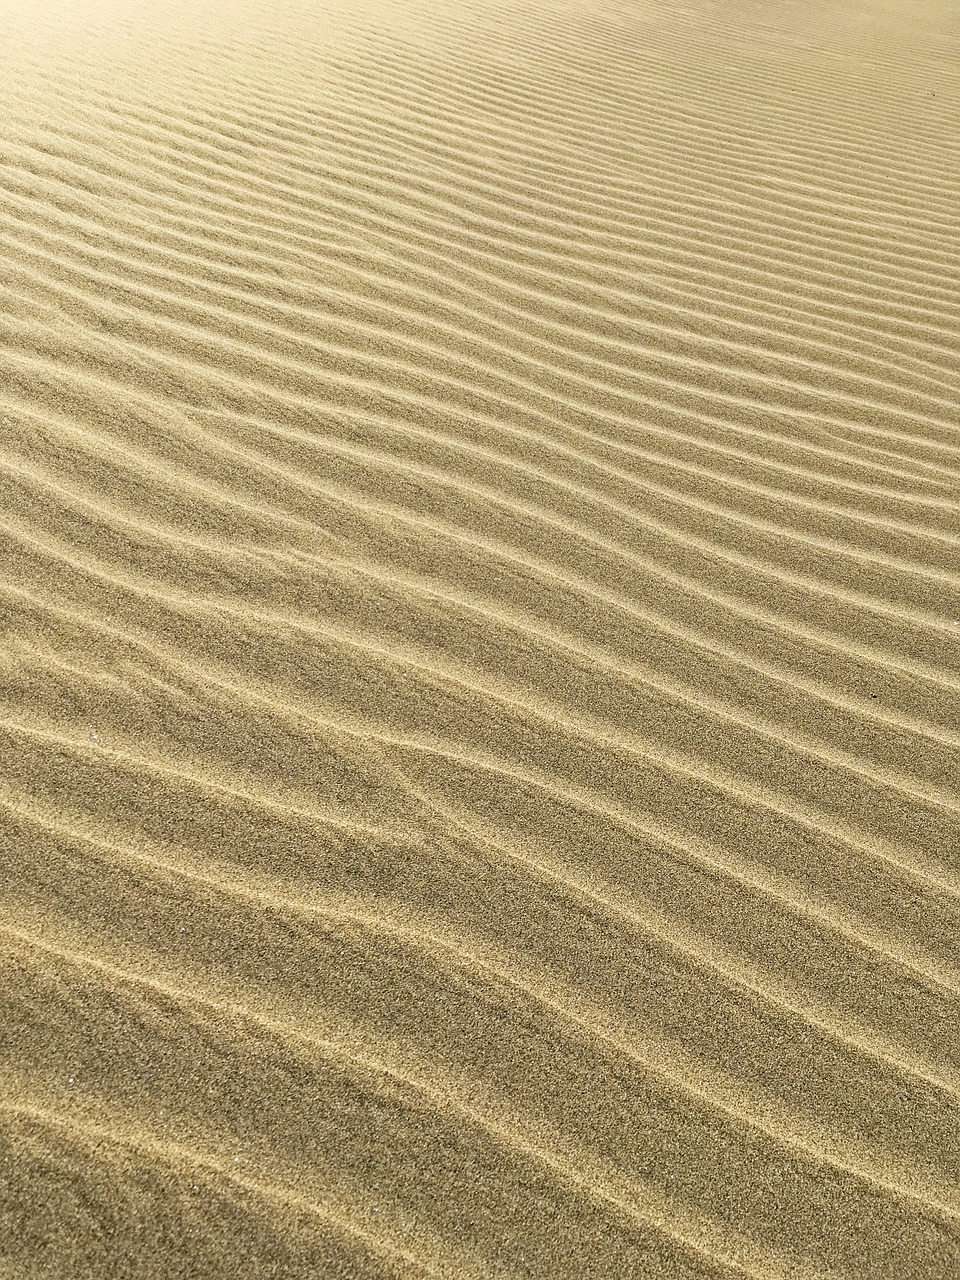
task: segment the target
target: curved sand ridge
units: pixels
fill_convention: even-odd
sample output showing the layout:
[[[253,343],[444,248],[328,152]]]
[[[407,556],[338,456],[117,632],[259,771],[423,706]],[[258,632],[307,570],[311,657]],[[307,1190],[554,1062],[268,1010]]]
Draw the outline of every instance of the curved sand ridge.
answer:
[[[22,1277],[769,1277],[945,1280],[960,1273],[960,438],[959,37],[948,4],[891,2],[452,4],[369,0],[46,5],[13,0],[3,38],[0,108],[0,825],[2,857],[0,1275]]]

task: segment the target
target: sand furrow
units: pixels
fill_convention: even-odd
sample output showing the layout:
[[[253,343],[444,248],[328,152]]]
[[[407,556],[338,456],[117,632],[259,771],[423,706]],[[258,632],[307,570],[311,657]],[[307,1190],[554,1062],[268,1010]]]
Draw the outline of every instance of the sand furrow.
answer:
[[[738,1021],[739,1033],[759,1045],[763,1042],[744,1015],[744,1008],[764,1007],[763,1020],[774,1019],[789,1027],[801,1066],[797,1072],[808,1090],[812,1078],[850,1068],[849,1054],[859,1058],[873,1075],[892,1073],[894,1095],[901,1103],[904,1088],[914,1091],[909,1104],[916,1118],[930,1106],[932,1089],[938,1105],[955,1108],[960,1082],[933,1078],[924,1064],[900,1057],[898,1048],[851,1024],[837,1024],[821,1011],[798,1006],[779,975],[752,971],[744,959],[718,954],[702,935],[682,935],[680,923],[646,902],[622,903],[572,879],[566,871],[533,862],[489,835],[478,836],[450,810],[424,795],[424,803],[481,854],[486,854],[488,876],[513,864],[520,880],[539,887],[543,913],[558,894],[569,911],[616,923],[621,930],[660,950],[690,981],[718,983],[728,1004],[728,1018]],[[206,891],[256,912],[311,919],[372,922],[352,896],[344,899],[341,892],[307,905],[301,897],[279,893],[269,878],[237,880],[233,869],[182,861],[182,851],[145,849],[142,840],[135,851],[85,825],[75,825],[32,799],[27,809],[5,797],[0,800],[17,824],[38,829],[67,849],[81,847],[153,881],[160,885],[180,878],[188,896],[201,902]],[[437,901],[428,904],[410,885],[403,895],[396,890],[390,903],[378,900],[375,930],[386,929],[417,949],[439,928],[451,927],[437,912]],[[455,953],[469,969],[480,948],[489,953],[502,946],[490,924],[473,919],[469,946],[462,932],[452,941],[432,940]],[[556,956],[548,968],[539,955],[538,989],[559,993],[567,1009],[582,1009],[582,1001],[569,985],[569,970],[557,966]],[[605,1001],[590,1011],[597,1028],[618,1028],[622,1036],[626,1007],[609,1006],[612,993],[597,984],[595,999]],[[525,951],[509,960],[514,978],[523,973],[529,986],[535,952]],[[918,1145],[915,1154],[929,1154],[929,1145]],[[435,859],[435,874],[441,870],[442,858]],[[381,914],[389,905],[391,916]],[[775,1038],[785,1040],[783,1030]]]
[[[781,603],[803,591],[814,596],[804,602],[803,614],[820,622],[822,636],[835,630],[845,643],[852,634],[863,635],[865,627],[879,642],[878,655],[885,651],[902,663],[904,640],[915,657],[905,664],[941,684],[951,685],[956,644],[951,633],[935,625],[942,620],[922,612],[897,610],[864,595],[843,594],[811,578],[780,572],[756,560],[726,553],[696,539],[677,539],[679,565],[701,578],[668,575],[644,556],[639,562],[653,569],[659,578],[678,584],[689,582],[701,594],[716,600],[735,599],[745,580],[750,585],[738,601],[738,607],[750,612],[759,606],[766,618],[775,616],[765,606],[772,582],[785,582],[795,589],[777,593]],[[496,496],[491,501],[513,517],[522,517],[526,531],[540,542],[539,529],[550,524],[580,547],[597,547],[606,553],[604,586],[621,577],[620,562],[625,564],[637,554],[625,545],[581,531],[564,520],[537,513],[531,522],[529,505],[523,514]],[[474,524],[491,502],[473,489],[450,485],[471,496],[468,506],[458,505],[462,517],[474,511]],[[217,377],[211,360],[196,365],[180,352],[177,363],[196,369],[196,377],[207,383]],[[88,349],[98,345],[113,364],[112,345],[97,337],[88,343]],[[350,375],[328,375],[327,383],[339,381],[345,390],[356,382]],[[136,349],[150,365],[155,365],[149,346],[138,342]],[[843,615],[825,604],[824,596],[845,602]],[[476,536],[468,526],[458,536],[475,545]],[[703,576],[719,581],[721,589],[703,587]],[[424,518],[415,510],[403,518],[420,525]],[[339,485],[339,495],[346,498],[350,491]],[[160,389],[170,376],[162,371]],[[794,617],[800,617],[801,609],[794,603]],[[397,507],[383,509],[396,517]],[[855,651],[863,647],[856,642],[849,645]],[[265,394],[272,399],[274,392],[269,386]],[[303,387],[304,394],[310,396],[310,386]],[[426,525],[437,527],[432,517]]]
[[[566,252],[549,254],[525,248],[524,238],[515,236],[495,253],[486,247],[490,239],[481,234],[468,240],[456,227],[456,253],[461,258],[474,246],[474,255],[481,262],[492,262],[500,269],[496,273],[501,276],[504,254],[510,243],[515,246],[512,256],[516,272],[533,273],[539,278],[554,279],[568,289],[579,279],[568,269]],[[290,184],[281,187],[283,197],[278,193],[266,202],[267,209],[275,211],[262,219],[262,231],[273,236],[282,228],[285,242],[292,239],[307,241],[301,230],[310,224],[304,215],[292,219],[290,209],[304,203],[289,201]],[[356,184],[341,182],[337,188],[343,193],[338,203],[347,205],[351,219],[378,226],[395,224],[396,215],[384,217],[382,198],[374,198],[373,192],[365,198]],[[610,287],[628,297],[634,292],[627,286],[631,276],[624,267],[618,267],[618,257],[608,254],[609,261],[606,266],[596,261],[588,276],[594,282],[603,281],[609,295]],[[450,232],[443,234],[444,223],[435,217],[426,222],[421,218],[422,238],[429,245],[449,248],[455,241]],[[219,211],[228,202],[220,182],[207,177],[200,189],[209,191],[208,202]],[[170,170],[172,189],[181,192],[185,185],[179,168],[169,162],[161,171]],[[694,259],[700,275],[708,274],[717,257],[703,254]],[[146,181],[154,187],[158,179],[152,168],[148,177],[140,178],[141,189]],[[924,333],[928,349],[938,336],[931,330]],[[247,182],[237,178],[233,186],[240,191],[246,190]],[[940,332],[948,339],[953,335],[949,321]],[[740,274],[750,275],[750,268],[738,261],[737,266]],[[89,180],[82,169],[77,177],[81,183]],[[664,258],[650,260],[657,266],[664,266]],[[240,199],[230,199],[230,204],[240,209]],[[677,262],[675,250],[667,261]],[[405,216],[412,222],[412,213],[408,208]],[[755,287],[761,283],[760,277],[752,282]],[[642,250],[634,250],[633,257],[638,261],[637,255]],[[555,264],[562,262],[562,270],[556,270]],[[323,223],[333,225],[327,216]],[[138,177],[143,171],[137,164]],[[582,271],[579,278],[588,279]]]
[[[471,956],[468,968],[484,974],[484,980],[509,992],[510,1001],[533,1004],[557,1026],[578,1039],[594,1040],[639,1067],[644,1073],[663,1080],[669,1088],[717,1110],[736,1126],[755,1127],[775,1144],[816,1164],[827,1163],[838,1177],[851,1177],[897,1201],[919,1201],[925,1210],[948,1220],[960,1215],[960,1201],[951,1207],[937,1202],[936,1193],[889,1182],[886,1175],[808,1146],[794,1134],[753,1116],[740,1098],[718,1097],[711,1088],[684,1078],[684,1065],[666,1058],[650,1059],[604,1029],[576,1014],[511,975]],[[259,1017],[248,1009],[197,991],[169,986],[87,954],[65,951],[62,947],[17,931],[12,937],[18,949],[25,953],[27,967],[36,967],[36,953],[52,957],[66,968],[91,969],[107,986],[119,983],[126,988],[143,988],[178,1006],[201,1006],[202,1016],[216,1025],[223,1021],[240,1021],[251,1035],[316,1051],[323,1056],[344,1059],[376,1074],[388,1075],[400,1085],[425,1094],[437,1108],[451,1105],[488,1129],[487,1115],[475,1113],[461,1094],[455,1081],[444,1080],[439,1088],[407,1067],[361,1056],[351,1043],[320,1037],[316,1029],[305,1032],[285,1022]],[[568,1179],[578,1180],[578,1169],[592,1162],[586,1152],[577,1152],[575,1161],[557,1153],[528,1147],[518,1133],[498,1131],[497,1135],[511,1145],[526,1146],[529,1153]],[[422,928],[402,939],[440,954],[441,968],[458,969],[463,962],[459,946],[450,949]],[[362,920],[350,913],[346,918],[374,932],[391,935],[394,931],[389,922]],[[510,1112],[509,1098],[492,1107],[493,1112]]]
[[[115,257],[107,253],[104,242],[105,237],[100,236],[96,255],[89,249],[76,242],[59,239],[55,245],[55,257],[63,258],[65,249],[82,262],[84,258],[93,263],[99,279],[103,272],[103,283],[107,278],[102,266],[112,257],[121,264],[128,273],[131,266],[140,274],[146,274],[148,269],[141,256],[134,262],[124,254],[124,248],[129,245],[129,237],[117,237],[119,251]],[[676,359],[679,355],[690,368],[716,370],[718,354],[726,363],[734,362],[744,367],[746,351],[742,345],[726,342],[718,343],[712,337],[700,340],[697,347],[690,348],[688,343],[683,343],[690,351],[685,355],[681,348],[671,354],[671,358]],[[165,273],[161,278],[168,289],[173,286],[181,295],[188,282],[191,291],[198,287],[202,288],[202,283],[188,269],[195,263],[193,257],[183,256],[175,272]],[[889,383],[878,379],[872,379],[864,390],[875,393],[870,399],[857,399],[853,394],[853,382],[851,378],[851,390],[845,391],[838,385],[838,391],[853,404],[868,404],[876,411],[882,409],[882,400],[877,397],[893,386]],[[608,383],[598,382],[598,374],[602,379],[604,367],[622,379],[629,373],[622,363],[616,364],[605,362],[586,370],[577,383],[609,387]],[[934,420],[932,406],[936,404],[936,412],[943,412],[947,414],[946,422],[952,421],[951,414],[955,414],[957,403],[956,399],[935,401],[927,396],[923,400],[918,397],[915,402],[919,408],[926,410],[925,422]],[[218,277],[216,289],[211,289],[207,297],[219,309],[232,295],[222,287],[222,279]],[[757,368],[743,370],[765,383],[772,381],[767,373],[769,361],[753,361]],[[787,363],[781,359],[781,373],[777,383],[800,390],[803,384],[797,381],[787,381]],[[676,331],[672,332],[660,322],[655,331],[658,335],[669,334],[674,338],[674,346],[679,348],[679,343],[685,336]],[[563,373],[554,360],[546,365],[542,358],[535,358],[534,371],[546,367],[552,374]],[[319,301],[327,302],[332,301],[332,290],[313,287],[313,295]],[[51,238],[50,233],[43,233],[33,224],[30,233],[30,239],[41,239],[49,245]],[[383,330],[383,312],[369,312],[368,324],[373,323]],[[407,309],[407,317],[418,316],[422,319],[423,291],[417,294],[418,310],[412,313]],[[483,323],[482,315],[472,310],[468,314],[471,329],[476,327],[478,322]],[[503,351],[502,342],[495,342],[489,345],[491,353],[498,353],[502,360],[507,353]],[[576,368],[574,354],[567,349],[562,352],[569,368]],[[283,308],[287,317],[303,314],[304,307]],[[241,300],[248,306],[252,302],[257,306],[257,299],[247,291]],[[797,376],[803,374],[809,367],[808,362],[797,363]],[[37,266],[42,268],[46,254],[41,254],[35,260]],[[43,210],[45,205],[40,204],[34,208],[31,221],[36,224],[36,208]],[[355,301],[350,297],[340,299],[340,306]],[[522,335],[513,329],[510,336],[511,342]],[[267,278],[261,276],[257,283],[259,292]],[[632,355],[637,353],[637,345],[633,344],[629,350]],[[399,317],[394,317],[393,327],[397,329]],[[181,266],[184,261],[188,268],[186,275]],[[698,347],[704,349],[704,356],[698,355]],[[293,337],[288,325],[285,332]],[[416,336],[422,340],[422,334],[418,331]],[[381,307],[386,300],[380,297]],[[531,345],[528,338],[523,345]],[[816,380],[822,385],[822,376]],[[582,358],[576,362],[583,365]],[[233,315],[238,313],[232,308]]]
[[[421,143],[416,152],[420,164],[408,170],[398,164],[395,148],[384,152],[391,162],[389,168],[383,163],[373,164],[383,146],[381,129],[374,137],[362,136],[350,147],[350,128],[338,129],[334,138],[324,141],[331,157],[347,156],[352,163],[349,171],[368,180],[376,177],[381,184],[391,180],[393,187],[403,191],[432,192],[442,208],[449,202],[449,191],[425,174],[422,164],[425,149]],[[197,157],[212,160],[218,169],[229,161],[230,151],[246,137],[257,137],[257,146],[262,148],[262,136],[242,127],[228,130],[229,144],[225,147],[223,132],[209,129],[207,121],[199,121],[197,128],[188,130],[186,113],[181,110],[173,127],[155,123],[156,115],[138,118],[137,113],[125,112],[119,117],[126,123],[132,119],[139,124],[138,142],[143,131],[156,138],[160,153],[172,148],[180,156],[185,151],[184,134],[188,136]],[[520,193],[513,192],[509,213],[518,220],[515,224],[518,228],[530,224],[519,220],[523,213],[536,216],[563,240],[569,236],[569,213],[583,213],[578,203],[574,203],[566,210],[557,207],[556,200],[543,201],[547,214],[533,202],[533,190],[529,182]],[[577,219],[577,229],[584,233],[592,232],[602,244],[633,246],[630,223],[641,221],[637,214],[605,224],[599,220],[595,202],[591,200],[591,212]],[[847,235],[845,222],[840,215],[834,214],[836,226],[830,226],[830,216],[811,226],[808,220],[798,220],[797,225],[804,227],[814,244],[821,240],[831,248],[824,256],[827,261],[842,246]],[[508,214],[496,190],[497,177],[493,175],[485,182],[461,180],[466,191],[475,190],[480,198],[478,209],[491,209],[487,216],[502,219]],[[891,247],[888,243],[876,255],[876,261],[883,264],[884,270],[876,272],[881,279],[889,272],[899,278],[909,271],[910,258],[900,263],[901,247],[900,243]],[[732,224],[745,211],[728,197],[723,202],[724,218],[714,219],[710,224],[715,244],[745,244],[743,236],[723,240],[723,222],[728,218]],[[264,175],[264,182],[277,181],[268,175],[289,171],[295,176],[302,163],[299,159],[300,147],[289,160],[282,149],[271,148],[269,164]],[[865,272],[872,257],[862,234],[851,238],[857,249],[846,262],[838,257],[838,265],[857,265],[858,270]],[[943,223],[943,243],[931,244],[930,258],[940,264],[955,257],[951,252],[953,241],[950,222]],[[776,243],[807,246],[806,239],[790,235],[792,220],[781,217],[773,224]],[[639,205],[649,211],[647,220],[660,208],[672,210],[665,200],[661,206],[648,193]],[[917,271],[918,283],[926,277],[939,283],[943,279],[940,273],[933,269]],[[458,165],[455,161],[444,168],[459,177]],[[698,239],[709,241],[712,233],[701,228]],[[673,219],[664,215],[659,225],[668,227]],[[758,240],[757,247],[771,247]],[[922,257],[915,256],[913,262],[923,262]],[[638,202],[634,200],[631,207],[636,211]],[[691,202],[691,213],[697,203]]]
[[[662,633],[663,637],[688,643],[693,642],[697,647],[742,664],[746,659],[747,665],[767,678],[778,674],[777,669],[764,665],[758,668],[751,663],[747,654],[737,649],[725,650],[706,643],[703,634],[686,627],[671,626],[663,616],[635,606],[626,597],[599,590],[584,581],[572,581],[568,578],[558,579],[556,573],[548,567],[527,561],[518,562],[517,557],[497,548],[496,552],[505,570],[513,563],[520,569],[521,581],[527,577],[531,569],[544,590],[549,583],[555,583],[557,606],[573,593],[573,599],[579,601],[585,597],[595,606],[601,603],[608,607],[607,625],[625,617],[635,626],[639,624],[647,628],[652,626]],[[70,572],[83,571],[87,576],[87,582],[97,580],[132,593],[135,600],[141,596],[145,584],[143,577],[130,579],[129,570],[121,569],[119,577],[115,569],[105,573],[99,562],[99,557],[92,561],[88,558],[78,559],[76,553],[67,549],[61,538],[52,538],[45,530],[38,535],[25,536],[27,531],[21,526],[20,530],[8,529],[10,533],[28,554],[43,556],[44,573],[56,572],[61,567]],[[895,688],[872,661],[870,666],[863,666],[858,675],[856,666],[848,668],[856,685],[883,689],[886,703]],[[151,591],[153,598],[157,601],[165,600],[171,603],[184,602],[183,583],[190,580],[189,562],[181,550],[176,559],[175,575],[179,585],[173,590]],[[138,527],[138,523],[103,505],[100,510],[119,531]],[[910,716],[900,719],[904,725],[928,735],[933,727],[928,721],[921,722]],[[263,553],[251,548],[254,554],[247,556],[247,572],[242,574],[243,590],[249,589],[251,568],[257,559],[263,559]],[[820,681],[819,685],[805,685],[812,693],[836,702],[836,693]],[[380,582],[393,580],[399,567],[394,562],[385,575],[380,568],[373,566],[373,577]],[[873,707],[867,699],[861,698],[855,704],[858,714],[869,712],[872,716],[882,709]],[[935,732],[931,736],[942,746],[956,742],[956,734]],[[313,527],[308,521],[284,521],[300,534],[309,533]],[[281,562],[290,558],[291,552],[283,549],[279,556],[274,552],[268,554],[268,562],[275,567]],[[212,547],[222,589],[226,566]],[[168,560],[175,548],[184,546],[182,538],[172,542],[167,538],[165,555]],[[948,691],[943,685],[935,686],[937,703],[942,707]],[[61,532],[64,519],[68,517],[68,509],[61,505],[57,514],[56,522]],[[487,616],[491,604],[478,599],[474,606]],[[455,600],[462,599],[461,590],[455,589],[452,596],[449,591],[440,593],[442,597]],[[366,514],[361,507],[362,525],[369,534],[374,529],[365,518]],[[405,565],[405,578],[410,584],[417,581],[411,577],[411,567]],[[303,553],[293,552],[294,564],[303,564]],[[650,652],[637,646],[636,655],[645,659]],[[521,613],[520,629],[525,630],[530,625]],[[432,583],[426,581],[427,595],[436,594]],[[198,551],[201,544],[193,537],[188,544]],[[334,544],[338,553],[343,549],[343,539],[339,538]],[[362,571],[369,576],[371,567],[368,561],[362,565]],[[495,549],[481,546],[477,554],[489,553]],[[45,518],[45,523],[49,523],[48,506],[41,509]],[[329,553],[321,559],[330,571]],[[950,729],[955,723],[955,719],[948,718],[944,723]],[[313,563],[317,560],[314,552],[305,557]],[[918,744],[915,743],[910,749],[914,759]],[[827,658],[830,650],[824,649],[821,657]],[[351,559],[349,563],[352,571],[357,561]],[[415,589],[423,590],[422,579]],[[414,522],[414,528],[421,527],[419,522]],[[649,632],[645,643],[650,644]],[[844,680],[845,685],[850,678],[849,674]],[[933,709],[928,701],[927,709]]]
[[[50,175],[45,178],[38,173],[15,172],[8,168],[3,174],[5,192],[9,194],[18,189],[39,194],[31,199],[31,221],[36,222],[38,215],[49,221],[55,208],[61,218],[71,209],[82,208],[91,209],[89,194]],[[696,309],[675,300],[684,297],[680,291],[669,288],[661,277],[656,283],[658,302],[651,334],[663,333],[682,338],[707,331],[715,341],[725,330],[705,329],[704,318],[717,310],[717,298],[697,298]],[[171,220],[170,227],[176,227],[176,242],[189,248],[188,260],[196,262],[201,249],[208,255],[211,239],[216,246],[218,256],[204,260],[216,262],[218,274],[222,278],[224,263],[223,224],[208,230],[198,219],[180,218]],[[139,203],[137,186],[127,182],[122,187],[126,208],[117,211],[116,227],[125,231],[119,242],[132,244],[129,225],[136,226],[135,240],[146,234],[156,243],[166,224],[156,203],[149,206],[149,214],[130,223],[133,213]],[[809,329],[804,330],[802,344],[788,349],[807,366],[813,353],[832,362],[844,359],[845,352],[837,347],[822,342],[822,328],[816,331]],[[751,333],[751,346],[758,342],[780,344],[790,340],[791,323],[785,315],[778,317],[786,333],[773,333],[756,325],[741,311],[734,320],[735,332]],[[874,364],[864,364],[862,353],[854,366],[850,355],[851,366],[863,372],[868,370],[881,378],[897,367],[904,371],[902,341],[900,349],[884,349],[884,359]],[[957,381],[957,370],[937,369],[938,377],[926,383],[926,390],[935,393],[942,392],[945,379],[948,385]],[[378,273],[364,273],[369,282],[382,288],[388,272],[396,265],[384,258],[378,264]],[[602,359],[617,351],[617,346],[612,346],[608,324],[603,343],[597,346],[595,354]],[[477,296],[476,284],[463,296],[475,324],[481,318],[472,305]],[[258,287],[267,286],[275,292],[278,277],[256,271]],[[562,348],[568,358],[576,359],[587,334],[579,328],[577,349],[567,345]],[[244,249],[243,265],[249,279],[249,267],[256,269],[261,260],[257,255]],[[427,296],[425,282],[418,279],[414,294],[421,308]],[[232,236],[237,246],[255,242],[253,237],[244,235],[237,229],[232,229]],[[409,293],[410,263],[403,275],[396,275],[396,284]],[[101,238],[111,237],[109,229],[99,227],[95,219],[86,223],[85,230],[96,228]],[[364,278],[362,261],[355,261],[350,264],[356,277]],[[679,318],[683,327],[664,325],[666,315]],[[644,296],[635,298],[635,305],[649,310],[651,304]],[[513,337],[524,337],[528,343],[534,335],[513,329]],[[446,276],[437,278],[445,287],[449,287],[449,268]],[[519,292],[515,302],[522,307],[525,295]],[[310,255],[301,250],[301,256],[309,260]],[[571,316],[567,322],[567,329],[576,317]],[[522,317],[525,313],[518,309],[515,314]],[[548,295],[544,294],[541,300],[546,302]],[[491,299],[487,298],[485,305],[489,307]],[[502,308],[502,296],[497,305]]]
[[[950,1280],[960,1269],[960,297],[957,22],[940,1],[482,0],[167,0],[136,14],[121,0],[10,0],[0,41],[0,1176],[0,1273],[33,1278],[341,1277],[596,1280]]]
[[[595,289],[578,289],[589,302],[589,310],[582,310],[563,316],[568,328],[572,321],[580,326],[590,322],[591,312],[604,317],[603,336],[605,344],[609,342],[610,320],[617,317],[622,325],[625,317],[610,311],[610,305],[620,299],[630,302],[632,314],[643,300],[624,290],[608,279],[602,294]],[[544,304],[553,304],[558,288],[570,295],[572,288],[568,275],[559,274],[545,275],[541,266],[538,278],[525,271],[518,281],[522,285],[522,289],[514,289],[515,304],[523,313],[530,309],[524,306],[525,299],[534,298],[538,301],[538,323],[543,323]],[[500,271],[493,276],[482,268],[495,259],[464,255],[463,245],[456,255],[440,250],[439,255],[433,242],[428,242],[430,259],[436,258],[443,266],[445,277],[449,277],[452,270],[462,271],[466,260],[474,259],[480,269],[480,275],[474,269],[471,281],[471,296],[476,296],[476,286],[485,284],[488,293],[491,282],[495,278],[498,297],[502,294],[506,284]],[[271,254],[287,259],[295,246],[298,259],[309,260],[315,253],[318,237],[312,236],[309,240],[299,235],[292,238],[288,234],[283,242],[275,245]],[[397,246],[402,246],[409,266],[410,251],[409,232],[401,238],[391,234],[392,226],[389,221],[381,218],[372,223],[366,216],[364,221],[368,238],[374,226],[378,235],[383,235],[392,255]],[[184,226],[194,233],[206,226],[194,208],[185,208],[179,203],[173,207],[181,211],[177,221],[179,235]],[[34,178],[47,172],[48,165],[38,166],[36,153],[18,154],[18,164],[26,167],[24,176]],[[224,228],[224,211],[222,203],[210,201],[215,213],[215,221],[209,223],[209,232],[221,247]],[[897,363],[902,357],[909,341],[909,334],[897,332],[897,345],[894,349],[885,343],[883,353],[886,361]],[[127,206],[136,207],[144,202],[142,178],[138,183],[124,183],[124,195]],[[55,197],[58,206],[68,199],[72,205],[78,197],[79,188],[64,184],[61,179]],[[778,309],[777,320],[779,329],[795,323],[796,302],[795,298],[792,313],[783,314],[783,308]],[[938,365],[937,370],[940,380],[947,377],[950,382],[956,382],[957,363],[954,356],[949,372]],[[702,308],[706,302],[715,307],[720,296],[718,290],[704,298],[696,297],[697,308]],[[242,236],[239,242],[249,239],[253,243],[262,243],[263,234],[270,234],[271,241],[277,238],[263,227],[260,237]],[[684,319],[689,327],[699,312],[688,307],[684,309]],[[756,283],[748,296],[755,310],[760,304]],[[823,332],[823,303],[817,309],[818,335]],[[921,353],[929,357],[931,350],[931,335],[926,335]],[[151,219],[156,219],[158,211],[155,198],[147,207]],[[655,278],[656,287],[659,292],[665,285],[662,270]],[[391,263],[389,259],[378,264],[379,271],[389,270]],[[849,324],[842,331],[845,342],[850,340]],[[709,266],[705,265],[697,273],[701,276],[709,275]],[[729,295],[730,282],[723,280],[723,293]],[[54,172],[62,173],[65,165],[61,162]],[[422,256],[422,240],[418,246],[418,257]],[[77,170],[77,181],[82,180],[81,170]],[[648,290],[652,281],[648,279],[645,284]],[[341,255],[345,247],[342,243],[339,247]],[[723,278],[717,277],[718,284]]]

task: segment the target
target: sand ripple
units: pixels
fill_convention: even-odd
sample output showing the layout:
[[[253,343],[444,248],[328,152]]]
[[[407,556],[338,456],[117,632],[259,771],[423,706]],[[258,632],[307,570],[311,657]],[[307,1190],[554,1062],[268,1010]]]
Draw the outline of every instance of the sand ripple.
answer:
[[[960,1274],[960,165],[956,144],[960,30],[943,3],[566,0],[455,5],[443,0],[169,0],[145,10],[119,0],[10,0],[0,55],[0,1275],[15,1277],[756,1277],[945,1280]]]

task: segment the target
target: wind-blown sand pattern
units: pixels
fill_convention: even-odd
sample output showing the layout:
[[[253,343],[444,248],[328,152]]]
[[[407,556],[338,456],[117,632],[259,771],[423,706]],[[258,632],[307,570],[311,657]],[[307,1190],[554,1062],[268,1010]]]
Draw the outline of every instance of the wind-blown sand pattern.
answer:
[[[0,1029],[0,1276],[6,1277],[433,1277],[622,1280],[641,1277],[945,1280],[960,1275],[960,130],[960,20],[946,0],[331,0],[5,1],[0,42],[0,691]]]

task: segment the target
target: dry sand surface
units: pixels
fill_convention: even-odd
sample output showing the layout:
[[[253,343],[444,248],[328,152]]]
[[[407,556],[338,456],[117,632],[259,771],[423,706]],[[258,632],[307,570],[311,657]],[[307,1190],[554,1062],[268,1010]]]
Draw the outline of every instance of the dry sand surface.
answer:
[[[0,17],[0,1280],[288,1278],[956,1280],[960,1255],[960,9],[947,0],[1,0]]]

